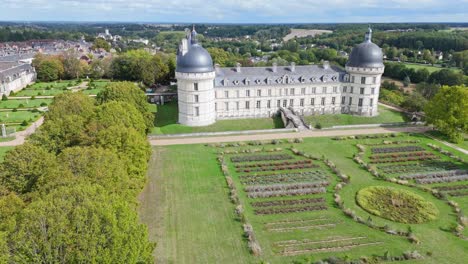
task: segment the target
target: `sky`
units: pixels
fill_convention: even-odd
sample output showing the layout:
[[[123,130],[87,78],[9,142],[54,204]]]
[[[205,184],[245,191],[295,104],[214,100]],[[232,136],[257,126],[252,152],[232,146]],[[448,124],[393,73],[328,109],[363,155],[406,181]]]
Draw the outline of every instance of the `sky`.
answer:
[[[352,23],[356,22],[367,23],[408,22],[468,22],[468,0],[362,0],[358,1],[342,0],[0,0],[0,21],[83,21],[148,22],[215,23]]]

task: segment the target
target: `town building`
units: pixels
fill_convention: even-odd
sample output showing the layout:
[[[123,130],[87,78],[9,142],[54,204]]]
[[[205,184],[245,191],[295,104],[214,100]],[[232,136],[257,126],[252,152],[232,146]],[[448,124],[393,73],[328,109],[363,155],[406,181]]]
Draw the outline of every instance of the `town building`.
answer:
[[[11,92],[16,92],[22,89],[36,80],[36,73],[34,67],[31,66],[32,56],[27,56],[25,54],[21,55],[16,55],[6,56],[0,57],[0,98],[4,95],[10,95]]]
[[[239,66],[223,68],[213,64],[210,54],[198,43],[195,28],[181,42],[177,57],[176,76],[178,89],[179,123],[190,126],[204,126],[212,124],[221,119],[256,118],[262,118],[276,115],[281,108],[288,108],[301,115],[336,114],[341,113],[364,116],[374,116],[378,115],[377,107],[381,78],[384,68],[382,50],[371,41],[372,33],[371,29],[366,33],[364,42],[353,48],[345,68],[331,65],[326,61],[319,65],[296,66],[293,62],[288,66],[279,66],[274,64],[269,67],[243,67]]]

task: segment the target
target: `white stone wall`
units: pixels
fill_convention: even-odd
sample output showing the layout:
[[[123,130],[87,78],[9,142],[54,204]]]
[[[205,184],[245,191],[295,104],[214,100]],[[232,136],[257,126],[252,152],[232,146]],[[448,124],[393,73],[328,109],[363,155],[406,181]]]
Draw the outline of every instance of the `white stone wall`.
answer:
[[[176,72],[176,76],[178,83],[178,95],[179,117],[179,123],[184,125],[193,126],[204,126],[212,124],[216,122],[216,118],[214,96],[214,84],[215,72],[205,73],[182,73]]]
[[[0,97],[4,94],[8,95],[9,96],[11,92],[17,92],[21,90],[28,85],[36,81],[36,73],[34,72],[29,72],[31,73],[22,72],[19,77],[15,79],[8,82],[6,81],[0,84]]]

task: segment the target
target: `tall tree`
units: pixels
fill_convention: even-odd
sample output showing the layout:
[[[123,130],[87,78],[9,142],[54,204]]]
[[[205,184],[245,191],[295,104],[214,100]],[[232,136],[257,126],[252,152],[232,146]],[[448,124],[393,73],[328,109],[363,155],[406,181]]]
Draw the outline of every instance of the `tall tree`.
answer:
[[[429,124],[432,124],[442,132],[449,136],[450,139],[454,142],[459,142],[463,140],[463,133],[468,133],[468,88],[463,85],[461,86],[443,86],[438,93],[433,97],[425,107],[426,119]]]

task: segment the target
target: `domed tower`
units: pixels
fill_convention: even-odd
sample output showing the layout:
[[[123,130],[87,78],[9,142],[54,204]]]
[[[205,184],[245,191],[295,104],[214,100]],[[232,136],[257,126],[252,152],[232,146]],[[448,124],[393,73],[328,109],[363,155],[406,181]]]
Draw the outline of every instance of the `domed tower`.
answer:
[[[383,56],[382,49],[372,42],[372,31],[370,27],[368,31],[365,35],[365,40],[353,48],[345,68],[348,74],[345,78],[345,82],[343,85],[343,94],[344,98],[342,108],[343,112],[353,114],[365,116],[373,116],[378,115],[377,106],[381,81],[381,77],[384,71]]]
[[[182,41],[177,56],[177,62],[175,75],[177,80],[179,116],[179,123],[190,126],[204,126],[212,124],[216,121],[214,84],[215,72],[211,56],[197,41],[197,34],[194,28]]]

